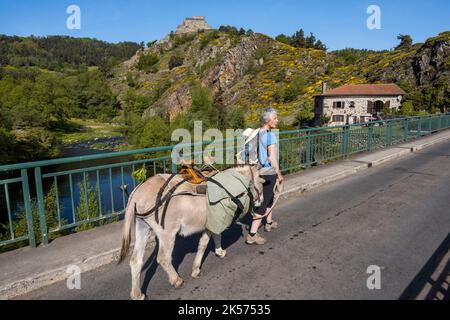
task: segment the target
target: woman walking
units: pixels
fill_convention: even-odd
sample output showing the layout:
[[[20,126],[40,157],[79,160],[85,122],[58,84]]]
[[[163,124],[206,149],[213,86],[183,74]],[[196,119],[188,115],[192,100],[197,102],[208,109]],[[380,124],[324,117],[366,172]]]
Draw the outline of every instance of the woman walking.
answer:
[[[255,216],[246,239],[246,243],[252,245],[263,245],[267,241],[257,233],[264,216],[266,220],[264,229],[267,233],[278,228],[278,223],[273,220],[273,213],[272,208],[274,200],[274,188],[278,180],[282,183],[284,179],[279,167],[277,148],[278,142],[275,134],[270,131],[277,128],[279,121],[277,111],[273,108],[269,108],[264,110],[261,116],[261,129],[259,133],[259,159],[261,167],[261,175],[265,180],[263,192],[263,201],[259,207],[255,208]]]

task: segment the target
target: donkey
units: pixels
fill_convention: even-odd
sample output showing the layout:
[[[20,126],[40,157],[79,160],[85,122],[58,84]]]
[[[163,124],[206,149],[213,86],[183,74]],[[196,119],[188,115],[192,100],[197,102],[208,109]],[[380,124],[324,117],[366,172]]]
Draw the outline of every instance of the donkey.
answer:
[[[216,235],[206,230],[207,214],[206,195],[175,195],[171,200],[166,213],[164,229],[156,220],[154,213],[144,218],[136,217],[137,213],[142,213],[154,208],[157,194],[164,184],[165,180],[162,176],[155,176],[136,188],[130,196],[125,213],[122,244],[119,263],[123,262],[130,248],[132,222],[135,221],[135,244],[130,263],[132,279],[131,299],[136,300],[145,300],[145,295],[141,290],[140,282],[146,246],[149,239],[157,236],[159,249],[157,256],[157,262],[166,271],[171,285],[176,288],[180,288],[184,282],[172,265],[172,254],[177,234],[183,237],[187,237],[194,234],[202,233],[194,262],[191,277],[199,278],[202,259],[211,237],[215,243],[215,254],[222,259],[226,256],[226,251],[221,248],[221,235]],[[246,165],[233,168],[227,170],[234,170],[251,180],[251,191],[256,203],[261,199],[264,179],[260,177],[258,167]]]

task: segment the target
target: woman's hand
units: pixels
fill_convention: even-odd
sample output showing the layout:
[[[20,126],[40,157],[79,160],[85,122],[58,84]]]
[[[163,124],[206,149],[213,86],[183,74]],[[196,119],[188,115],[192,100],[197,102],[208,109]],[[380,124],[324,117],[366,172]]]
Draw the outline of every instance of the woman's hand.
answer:
[[[281,172],[279,171],[277,172],[278,180],[280,183],[284,181],[284,178]]]

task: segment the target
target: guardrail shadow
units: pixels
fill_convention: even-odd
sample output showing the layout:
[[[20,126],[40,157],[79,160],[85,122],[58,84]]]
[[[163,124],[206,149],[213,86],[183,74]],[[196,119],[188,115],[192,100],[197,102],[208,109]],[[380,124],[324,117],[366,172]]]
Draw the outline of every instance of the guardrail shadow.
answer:
[[[430,258],[425,265],[408,286],[399,298],[401,300],[450,300],[450,232],[446,238]]]

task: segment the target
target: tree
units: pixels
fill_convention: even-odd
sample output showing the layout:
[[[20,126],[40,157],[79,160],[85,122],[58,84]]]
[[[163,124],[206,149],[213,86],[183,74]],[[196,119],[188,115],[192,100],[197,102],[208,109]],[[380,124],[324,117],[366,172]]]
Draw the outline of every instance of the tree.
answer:
[[[314,113],[313,109],[314,109],[312,105],[308,105],[302,108],[301,108],[299,112],[297,113],[296,118],[294,125],[298,127],[312,127],[314,124]]]
[[[401,35],[398,35],[397,39],[400,40],[400,44],[394,49],[398,50],[407,50],[411,48],[413,43],[413,41],[410,35],[405,35],[399,34]]]
[[[301,29],[295,33],[292,37],[292,45],[295,47],[299,48],[303,48],[306,46],[306,42],[303,29]]]
[[[274,39],[277,41],[288,45],[292,45],[292,38],[288,36],[285,35],[285,34],[281,34],[279,35]]]
[[[308,48],[314,48],[316,42],[316,38],[312,32],[311,32],[309,36],[305,39],[305,47]]]
[[[148,73],[149,72],[155,73],[155,69],[157,70],[155,66],[159,61],[159,58],[157,54],[153,53],[150,53],[146,54],[142,54],[139,59],[137,66],[138,69],[144,71]]]

